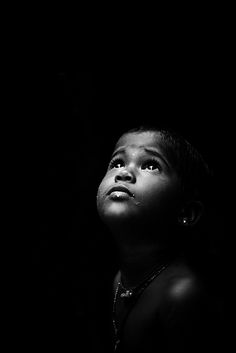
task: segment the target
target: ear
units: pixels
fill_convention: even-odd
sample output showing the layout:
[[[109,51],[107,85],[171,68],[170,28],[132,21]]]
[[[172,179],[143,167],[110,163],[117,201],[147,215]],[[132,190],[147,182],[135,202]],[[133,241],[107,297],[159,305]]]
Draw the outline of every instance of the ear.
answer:
[[[179,214],[178,219],[178,223],[182,226],[187,227],[196,225],[197,223],[200,219],[203,213],[204,209],[202,202],[194,200],[192,200],[185,203],[185,204],[182,208]]]

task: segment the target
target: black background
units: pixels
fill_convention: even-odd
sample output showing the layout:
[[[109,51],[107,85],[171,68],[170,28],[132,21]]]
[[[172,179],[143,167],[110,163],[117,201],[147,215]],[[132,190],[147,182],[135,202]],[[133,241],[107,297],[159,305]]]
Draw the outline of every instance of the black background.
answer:
[[[33,67],[21,76],[24,81],[24,92],[20,93],[20,104],[27,107],[27,122],[21,122],[26,129],[22,139],[25,146],[25,159],[27,166],[26,184],[29,189],[28,213],[25,219],[29,229],[26,249],[30,257],[26,278],[28,291],[26,295],[27,309],[27,328],[24,334],[27,338],[27,344],[33,351],[46,347],[55,350],[94,352],[110,350],[110,290],[111,282],[117,268],[117,258],[112,240],[98,218],[96,208],[96,190],[104,173],[115,141],[124,130],[142,123],[151,123],[161,122],[178,130],[196,145],[216,171],[218,183],[216,191],[220,217],[219,222],[220,232],[226,233],[225,223],[229,175],[226,171],[228,163],[228,137],[227,132],[230,128],[230,103],[232,94],[228,86],[228,75],[224,69],[218,70],[218,62],[199,58],[192,62],[186,60],[173,66],[170,62],[154,71],[134,70],[127,68],[120,70],[100,70],[88,72],[50,67]]]

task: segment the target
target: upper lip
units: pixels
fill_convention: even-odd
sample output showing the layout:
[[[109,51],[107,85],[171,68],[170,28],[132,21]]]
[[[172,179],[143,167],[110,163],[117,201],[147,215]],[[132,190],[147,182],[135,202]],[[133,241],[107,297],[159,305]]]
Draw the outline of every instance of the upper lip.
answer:
[[[134,194],[132,193],[131,192],[128,188],[122,185],[119,185],[115,186],[110,189],[109,188],[108,195],[115,191],[119,191],[124,192],[131,196],[132,197],[134,197]]]

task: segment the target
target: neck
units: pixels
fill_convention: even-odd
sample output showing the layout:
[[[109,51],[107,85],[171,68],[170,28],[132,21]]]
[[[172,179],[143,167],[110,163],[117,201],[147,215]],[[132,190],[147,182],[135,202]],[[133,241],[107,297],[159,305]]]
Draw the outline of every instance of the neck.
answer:
[[[118,251],[122,284],[127,288],[135,287],[143,281],[153,270],[162,265],[167,263],[171,255],[171,253],[167,248],[156,243],[154,245],[151,241],[149,244],[140,242],[139,244],[133,242],[128,244],[123,242],[118,244]]]
[[[158,227],[156,225],[138,222],[128,222],[124,223],[122,222],[110,225],[110,230],[113,235],[118,251],[118,260],[120,264],[120,268],[122,284],[127,288],[135,287],[141,283],[154,269],[167,263],[173,256],[173,250],[176,251],[176,249],[172,249],[170,245],[174,239],[170,240],[173,236],[173,229],[170,227],[166,228],[159,224]]]

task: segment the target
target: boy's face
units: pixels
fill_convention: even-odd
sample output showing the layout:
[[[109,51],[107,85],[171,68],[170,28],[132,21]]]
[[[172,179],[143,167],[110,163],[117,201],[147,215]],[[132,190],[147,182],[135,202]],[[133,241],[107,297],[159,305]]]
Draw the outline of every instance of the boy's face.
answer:
[[[100,217],[111,226],[121,222],[126,222],[138,224],[156,224],[156,226],[170,222],[178,203],[178,198],[180,191],[180,180],[167,157],[163,147],[159,133],[155,132],[143,132],[141,133],[127,133],[120,138],[117,143],[110,163],[107,171],[98,189],[97,200],[97,206]]]

